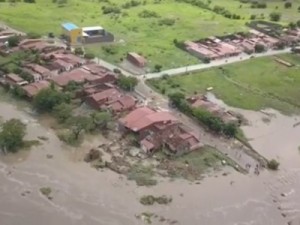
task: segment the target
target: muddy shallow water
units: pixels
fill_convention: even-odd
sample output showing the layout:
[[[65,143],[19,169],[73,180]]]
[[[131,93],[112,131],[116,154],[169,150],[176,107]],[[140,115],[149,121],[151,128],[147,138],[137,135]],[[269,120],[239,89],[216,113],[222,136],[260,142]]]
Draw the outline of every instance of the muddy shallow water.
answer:
[[[131,181],[110,171],[101,172],[91,168],[88,164],[74,160],[80,153],[63,145],[57,138],[52,130],[42,125],[28,112],[18,109],[9,103],[0,102],[0,115],[5,119],[13,117],[22,119],[27,125],[29,139],[34,139],[38,136],[47,136],[49,140],[27,152],[23,151],[13,156],[1,156],[0,167],[0,225],[38,225],[43,224],[52,225],[91,225],[95,224],[112,225],[122,224],[127,225],[144,224],[134,216],[143,212],[152,212],[173,220],[177,220],[179,224],[190,225],[236,225],[283,225],[290,221],[294,220],[294,224],[299,224],[300,200],[300,154],[298,150],[300,143],[300,126],[293,127],[296,118],[288,118],[277,113],[268,123],[263,121],[264,113],[244,112],[252,125],[243,128],[248,136],[252,139],[251,144],[267,158],[275,158],[281,162],[281,168],[279,172],[264,171],[258,177],[252,173],[246,176],[233,171],[227,176],[216,174],[205,179],[199,184],[178,180],[172,182],[166,181],[160,181],[158,185],[150,188],[138,187]],[[139,197],[145,194],[152,194],[159,195],[164,194],[172,196],[173,202],[167,206],[144,206],[139,203]],[[53,200],[48,200],[38,191],[42,187],[51,187]],[[90,140],[83,148],[89,149],[93,144]],[[166,224],[157,220],[151,224]],[[53,159],[46,158],[47,154],[53,154]]]

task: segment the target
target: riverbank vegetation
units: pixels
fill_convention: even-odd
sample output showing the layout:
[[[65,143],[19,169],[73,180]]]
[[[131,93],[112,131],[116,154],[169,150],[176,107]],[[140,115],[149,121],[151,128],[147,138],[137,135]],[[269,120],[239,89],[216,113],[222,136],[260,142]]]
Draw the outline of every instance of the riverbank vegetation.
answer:
[[[279,168],[280,163],[274,159],[273,159],[269,161],[267,165],[270,170],[278,170]]]
[[[152,195],[145,195],[140,198],[140,203],[144,205],[152,205],[156,203],[162,205],[166,205],[172,202],[172,198],[170,197],[168,197],[164,195],[156,197]]]
[[[234,137],[238,132],[238,128],[237,124],[231,123],[224,123],[219,117],[215,116],[208,111],[202,108],[195,108],[191,107],[189,103],[186,100],[186,99],[185,95],[179,92],[174,92],[169,95],[170,103],[182,112],[194,118],[200,123],[205,126],[212,131],[217,134],[222,134],[228,137]]]
[[[299,64],[300,56],[292,54],[279,55],[279,58],[295,65],[290,68],[275,61],[274,57],[254,58],[246,61],[233,64],[222,67],[210,69],[188,75],[174,76],[165,76],[159,79],[152,79],[147,81],[151,86],[162,93],[168,95],[178,91],[188,96],[201,93],[205,94],[207,87],[213,87],[212,92],[230,106],[246,109],[255,110],[261,110],[265,108],[273,108],[285,114],[300,113],[300,105],[298,101],[300,94],[298,90],[300,85],[299,68]]]

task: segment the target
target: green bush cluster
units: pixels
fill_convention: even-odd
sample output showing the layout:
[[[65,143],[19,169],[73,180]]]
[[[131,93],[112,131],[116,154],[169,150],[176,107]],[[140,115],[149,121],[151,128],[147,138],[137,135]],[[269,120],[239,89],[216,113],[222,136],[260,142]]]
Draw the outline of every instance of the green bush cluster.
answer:
[[[186,100],[184,94],[178,92],[176,93],[170,94],[169,97],[171,104],[177,108],[182,112],[188,115],[190,115],[197,119],[197,121],[198,121],[203,124],[212,131],[218,134],[223,134],[228,137],[234,137],[238,132],[238,128],[236,124],[232,123],[225,123],[218,117],[213,115],[209,112],[208,111],[201,108],[192,108],[188,102]]]

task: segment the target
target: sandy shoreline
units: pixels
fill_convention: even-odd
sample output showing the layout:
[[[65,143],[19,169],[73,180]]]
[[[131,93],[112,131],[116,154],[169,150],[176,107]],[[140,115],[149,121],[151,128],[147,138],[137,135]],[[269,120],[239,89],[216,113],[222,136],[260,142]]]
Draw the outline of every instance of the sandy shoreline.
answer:
[[[19,118],[27,123],[28,129],[28,138],[34,139],[39,135],[50,137],[48,141],[25,154],[21,152],[14,156],[4,157],[0,163],[0,219],[1,225],[14,225],[18,224],[31,225],[45,224],[49,225],[66,224],[85,224],[89,225],[98,224],[129,224],[144,224],[134,216],[144,212],[152,212],[158,215],[178,221],[178,224],[193,224],[219,225],[221,220],[223,225],[243,224],[262,225],[283,225],[299,216],[300,208],[300,156],[298,151],[300,126],[293,127],[296,118],[290,118],[277,114],[268,124],[262,121],[263,113],[248,113],[247,118],[252,125],[243,128],[248,137],[252,138],[251,143],[255,149],[268,158],[277,158],[281,163],[281,170],[276,173],[264,170],[259,177],[253,174],[243,175],[233,171],[227,176],[223,176],[219,173],[205,179],[199,184],[192,183],[182,180],[170,181],[160,181],[158,185],[150,188],[144,187],[137,187],[134,182],[129,181],[125,178],[107,170],[103,172],[97,171],[84,162],[75,162],[70,159],[73,153],[67,149],[57,138],[52,130],[42,126],[33,117],[8,103],[0,102],[1,110],[0,115],[5,119],[12,117]],[[137,199],[144,194],[152,194],[159,195],[164,194],[172,196],[173,202],[167,206],[142,206]],[[49,201],[40,193],[39,188],[49,186],[53,191],[53,200]],[[46,154],[52,154],[54,159],[47,159]],[[168,224],[156,221],[151,224]]]

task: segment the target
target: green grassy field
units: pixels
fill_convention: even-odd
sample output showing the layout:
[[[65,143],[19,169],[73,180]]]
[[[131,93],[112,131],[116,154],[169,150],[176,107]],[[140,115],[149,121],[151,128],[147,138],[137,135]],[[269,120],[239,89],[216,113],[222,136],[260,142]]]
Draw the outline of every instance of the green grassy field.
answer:
[[[300,19],[300,12],[298,12],[298,8],[300,5],[300,1],[298,0],[288,1],[292,3],[292,7],[287,9],[284,7],[285,1],[279,0],[262,0],[257,2],[264,2],[267,4],[267,8],[264,9],[252,8],[250,3],[241,3],[240,1],[228,0],[213,0],[211,5],[216,5],[225,7],[227,9],[231,12],[233,12],[239,15],[243,18],[243,17],[248,20],[251,15],[256,15],[257,18],[260,18],[262,14],[263,14],[266,20],[269,20],[269,14],[272,12],[278,12],[282,14],[281,22],[286,23],[291,22],[295,22]]]
[[[280,58],[296,64],[294,67],[289,68],[276,62],[273,57],[259,58],[246,61],[230,65],[224,67],[224,72],[220,68],[216,68],[189,75],[176,76],[158,80],[150,80],[149,83],[158,90],[166,94],[176,91],[182,91],[187,95],[191,95],[195,93],[204,93],[207,87],[214,87],[213,92],[226,103],[232,106],[246,109],[259,110],[265,108],[273,108],[287,114],[300,112],[300,108],[294,105],[299,105],[300,94],[299,90],[300,80],[300,57],[295,55],[288,54],[279,56]]]
[[[246,30],[244,25],[246,21],[242,20],[231,20],[215,14],[210,11],[195,7],[185,3],[178,3],[173,0],[162,0],[159,4],[155,4],[153,0],[147,1],[146,5],[141,5],[127,9],[120,8],[122,12],[117,17],[111,14],[103,15],[101,8],[108,4],[104,2],[79,0],[68,0],[67,4],[63,7],[59,7],[57,4],[47,0],[36,0],[36,4],[16,3],[13,5],[6,3],[0,3],[0,20],[16,28],[26,32],[33,32],[41,34],[47,34],[50,32],[57,34],[61,33],[60,23],[69,21],[81,26],[93,26],[98,25],[102,26],[109,31],[115,34],[117,40],[114,47],[117,53],[113,54],[107,54],[101,47],[101,45],[92,45],[87,49],[114,63],[118,63],[123,56],[129,51],[133,51],[141,53],[149,59],[151,68],[156,64],[163,65],[163,69],[189,64],[193,64],[199,62],[196,58],[176,48],[173,43],[174,38],[179,40],[196,39],[212,35],[221,34],[237,31]],[[160,18],[141,18],[137,15],[145,9],[156,12]],[[166,18],[176,19],[174,26],[159,25],[159,20]],[[109,0],[119,6],[123,4],[127,1],[115,0]]]
[[[98,56],[114,63],[119,63],[128,51],[134,51],[142,54],[148,58],[151,69],[157,64],[162,65],[164,69],[182,66],[183,65],[199,63],[197,59],[187,53],[176,48],[173,43],[174,38],[180,41],[187,40],[194,40],[213,35],[220,35],[237,31],[246,31],[245,23],[249,20],[250,15],[264,13],[268,20],[268,14],[278,5],[278,11],[282,12],[283,16],[283,22],[296,21],[300,15],[297,10],[300,0],[293,1],[293,7],[290,9],[284,9],[284,2],[280,1],[268,1],[268,7],[265,9],[251,9],[249,4],[245,4],[235,0],[211,0],[211,7],[218,5],[223,6],[231,12],[241,15],[243,19],[237,20],[228,19],[211,11],[196,7],[186,3],[180,3],[173,0],[151,0],[141,1],[143,4],[127,9],[122,8],[123,4],[130,0],[66,0],[67,3],[63,6],[48,0],[37,0],[34,4],[18,2],[13,4],[9,3],[0,3],[0,20],[16,28],[26,32],[33,32],[45,35],[52,32],[58,35],[61,34],[61,23],[66,22],[72,22],[80,26],[93,26],[100,25],[115,35],[116,41],[113,46],[114,50],[114,54],[108,53],[102,49],[102,45],[98,44],[87,47],[87,50],[94,53]],[[102,6],[114,5],[121,10],[121,14],[103,14]],[[158,17],[142,18],[139,15],[144,9],[156,13]],[[159,25],[159,21],[166,18],[175,20],[175,24],[171,26],[163,25]]]

